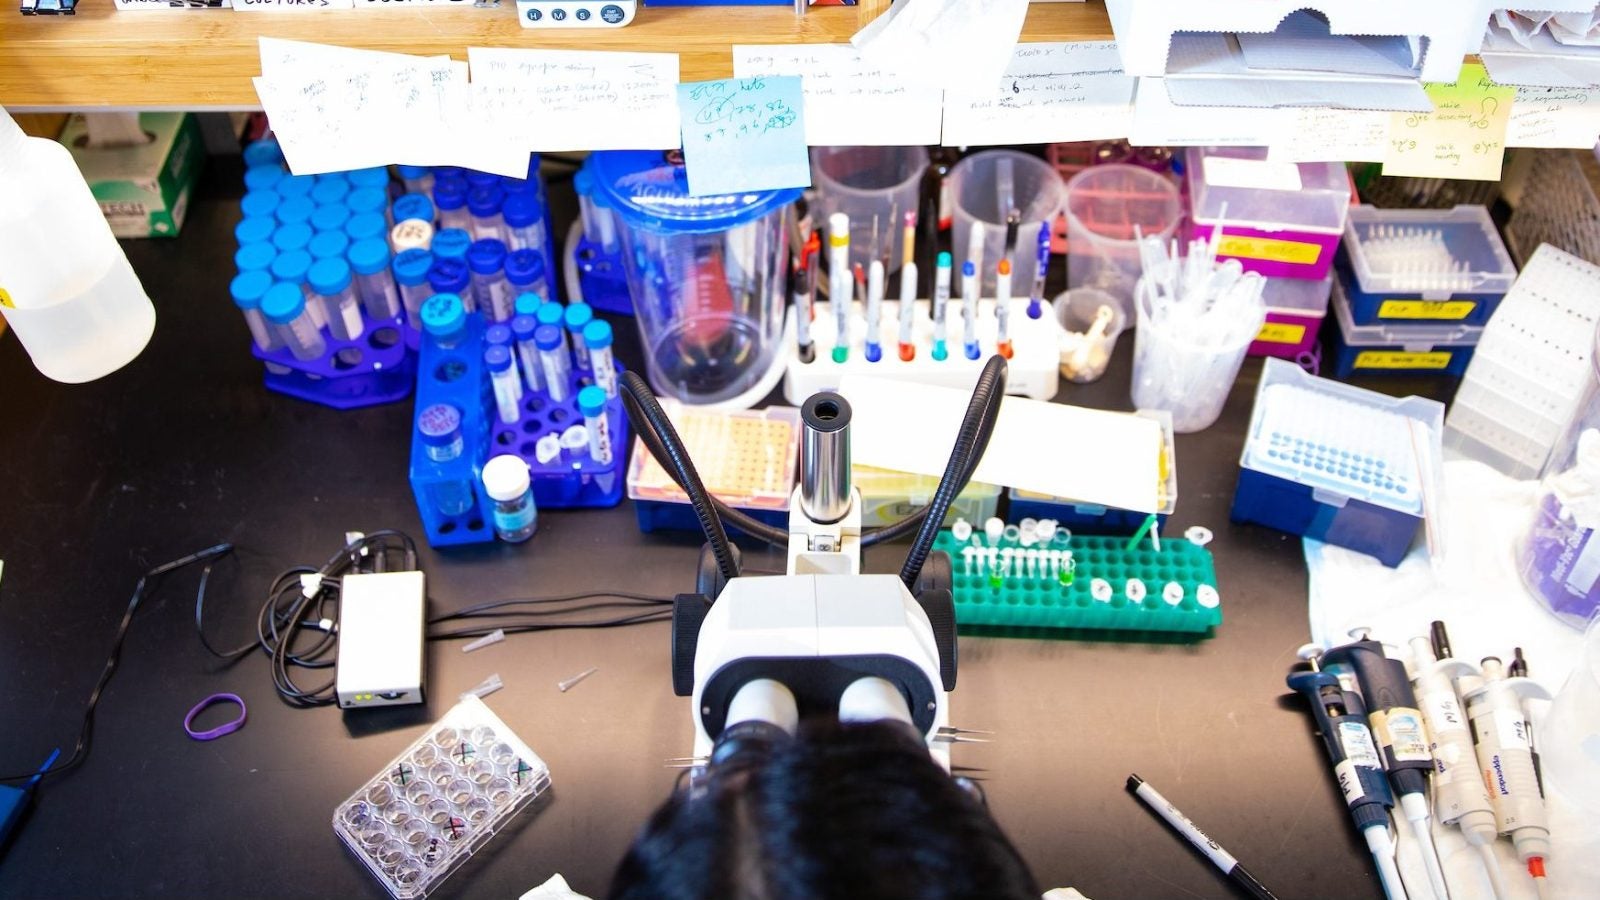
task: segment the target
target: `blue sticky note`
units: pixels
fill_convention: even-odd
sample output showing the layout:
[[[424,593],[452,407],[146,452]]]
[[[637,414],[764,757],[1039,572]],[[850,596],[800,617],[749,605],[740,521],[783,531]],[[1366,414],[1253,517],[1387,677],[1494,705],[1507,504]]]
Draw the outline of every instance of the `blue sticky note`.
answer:
[[[703,196],[810,186],[811,180],[803,117],[803,97],[800,76],[765,76],[678,84],[678,94],[684,154],[690,195]]]

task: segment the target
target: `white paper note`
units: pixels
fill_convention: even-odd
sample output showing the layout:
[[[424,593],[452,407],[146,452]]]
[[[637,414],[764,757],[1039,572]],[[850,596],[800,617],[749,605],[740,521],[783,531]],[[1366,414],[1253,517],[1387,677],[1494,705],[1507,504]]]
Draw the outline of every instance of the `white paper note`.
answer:
[[[678,54],[491,48],[470,47],[468,51],[474,94],[481,114],[495,117],[530,151],[560,151],[628,149],[668,149],[680,146],[676,85],[680,74]]]
[[[1115,42],[1018,43],[1002,78],[985,90],[951,90],[945,96],[943,144],[962,146],[1096,140],[1126,137],[1130,128],[1135,79],[1123,74]]]
[[[1277,141],[1270,145],[1268,159],[1277,162],[1311,162],[1344,161],[1380,162],[1384,159],[1391,115],[1386,111],[1370,111],[1324,108],[1301,108],[1288,111],[1286,127]]]
[[[1268,146],[1280,141],[1288,123],[1288,110],[1276,108],[1218,107],[1185,107],[1173,105],[1161,78],[1139,78],[1135,97],[1133,122],[1128,140],[1135,146]]]
[[[993,83],[1003,75],[1020,35],[1028,0],[897,0],[889,9],[857,33],[851,41],[869,64],[882,67],[900,77],[929,86],[949,90]]]
[[[1507,126],[1506,143],[1508,147],[1565,148],[1588,149],[1600,142],[1600,85],[1586,89],[1518,87]]]
[[[734,45],[733,52],[734,77],[747,78],[765,75],[798,75],[803,78],[805,139],[809,145],[895,146],[937,144],[940,138],[942,91],[898,78],[883,67],[864,62],[859,51],[849,44],[818,45]]]
[[[251,12],[282,13],[316,12],[334,9],[348,9],[353,7],[353,0],[233,0],[232,7],[235,12],[247,13]]]
[[[971,480],[1075,499],[1085,503],[1149,513],[1157,510],[1157,474],[1163,439],[1159,424],[1152,419],[1009,396],[1004,400],[988,447]],[[841,380],[839,391],[852,405],[852,458],[855,463],[933,476],[942,476],[971,395],[970,391],[850,374]]]

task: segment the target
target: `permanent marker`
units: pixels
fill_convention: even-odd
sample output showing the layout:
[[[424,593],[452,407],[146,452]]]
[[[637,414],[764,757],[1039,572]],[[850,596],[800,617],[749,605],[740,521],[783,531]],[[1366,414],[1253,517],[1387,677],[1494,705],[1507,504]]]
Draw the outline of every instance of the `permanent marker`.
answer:
[[[849,321],[852,293],[852,280],[849,262],[849,216],[839,211],[829,216],[830,274],[830,298],[836,318],[836,337],[832,355],[834,362],[843,364],[848,359],[849,335]]]
[[[1136,795],[1204,855],[1252,896],[1261,900],[1276,900],[1275,896],[1243,867],[1236,859],[1202,831],[1189,819],[1152,787],[1137,775],[1132,773],[1127,780],[1127,789]]]

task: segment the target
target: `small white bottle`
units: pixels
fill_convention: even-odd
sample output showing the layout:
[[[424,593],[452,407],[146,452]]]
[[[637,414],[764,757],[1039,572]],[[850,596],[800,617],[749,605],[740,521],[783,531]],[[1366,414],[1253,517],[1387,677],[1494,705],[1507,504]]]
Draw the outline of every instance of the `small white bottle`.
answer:
[[[497,536],[504,541],[518,544],[532,537],[537,528],[537,508],[532,495],[529,467],[522,458],[508,453],[492,457],[483,467],[482,478],[486,492],[494,504],[492,520]]]
[[[153,331],[156,313],[69,151],[56,141],[27,137],[4,110],[0,110],[0,275],[0,310],[40,371],[57,382],[80,383],[103,377],[127,364],[144,349]]]

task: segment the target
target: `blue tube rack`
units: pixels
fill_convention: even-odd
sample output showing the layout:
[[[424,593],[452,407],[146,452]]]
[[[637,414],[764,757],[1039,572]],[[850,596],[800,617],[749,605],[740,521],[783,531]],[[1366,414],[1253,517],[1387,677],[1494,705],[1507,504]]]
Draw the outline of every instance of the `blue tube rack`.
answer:
[[[529,465],[535,501],[541,508],[582,508],[611,507],[619,504],[625,491],[627,449],[630,435],[626,418],[619,397],[607,402],[606,413],[611,428],[613,459],[609,465],[599,465],[585,453],[580,458],[568,458],[565,453],[549,463],[540,462],[534,453],[539,435],[560,432],[584,421],[576,400],[578,389],[592,382],[575,370],[569,384],[569,395],[565,401],[553,401],[547,393],[525,390],[521,405],[523,416],[517,423],[506,423],[500,417],[491,397],[487,409],[493,411],[488,456],[513,452]]]
[[[605,253],[601,245],[586,238],[581,238],[573,252],[584,302],[596,310],[625,315],[632,315],[634,311],[620,255]]]
[[[320,358],[307,361],[295,358],[286,347],[265,351],[252,343],[252,354],[265,364],[265,386],[279,393],[339,409],[350,409],[399,401],[409,395],[415,380],[415,361],[407,346],[409,327],[403,322],[403,315],[392,320],[370,321],[362,315],[367,327],[360,338],[349,342],[324,335],[328,349]]]

